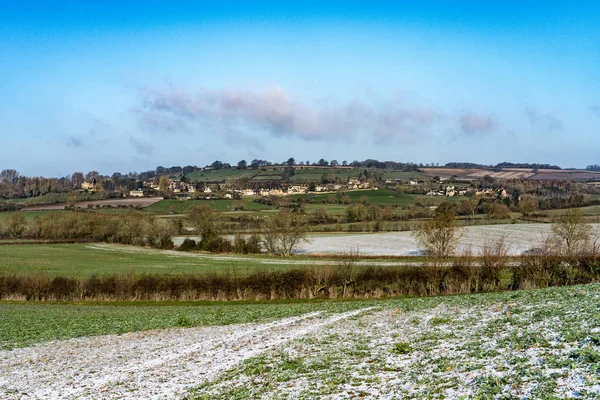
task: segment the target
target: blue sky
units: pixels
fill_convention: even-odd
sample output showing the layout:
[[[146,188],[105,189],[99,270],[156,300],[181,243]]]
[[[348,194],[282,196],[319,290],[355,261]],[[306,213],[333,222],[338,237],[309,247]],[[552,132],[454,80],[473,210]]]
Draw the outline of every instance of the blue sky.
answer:
[[[493,163],[504,161],[550,163],[578,167],[599,163],[600,133],[600,6],[598,2],[483,2],[479,1],[351,2],[197,2],[119,1],[85,2],[17,1],[0,3],[0,137],[3,147],[0,168],[16,168],[23,174],[59,176],[94,169],[106,174],[152,169],[158,165],[204,165],[218,159],[234,163],[241,159],[300,160],[336,159],[340,161],[371,158],[424,163],[458,161]]]

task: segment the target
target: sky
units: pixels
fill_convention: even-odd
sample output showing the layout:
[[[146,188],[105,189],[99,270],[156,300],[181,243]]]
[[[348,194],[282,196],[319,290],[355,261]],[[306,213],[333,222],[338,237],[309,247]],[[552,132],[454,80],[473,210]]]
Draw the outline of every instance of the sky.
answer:
[[[63,176],[79,171],[97,170],[104,174],[149,170],[159,166],[207,165],[218,159],[235,164],[241,159],[283,161],[293,157],[298,161],[375,159],[422,163],[470,162],[493,164],[504,161],[558,164],[566,168],[600,164],[600,2],[576,1],[302,1],[215,1],[11,1],[0,1],[0,169],[13,168],[26,175]]]

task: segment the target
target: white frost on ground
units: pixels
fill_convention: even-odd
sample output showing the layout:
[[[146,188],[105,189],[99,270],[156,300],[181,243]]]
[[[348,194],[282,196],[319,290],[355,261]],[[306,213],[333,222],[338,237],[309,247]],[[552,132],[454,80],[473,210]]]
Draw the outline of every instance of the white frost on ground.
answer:
[[[504,399],[573,398],[600,399],[600,339],[592,334],[598,327],[600,319],[596,318],[596,305],[600,295],[597,288],[589,292],[562,289],[535,292],[517,298],[505,297],[511,302],[487,303],[485,296],[478,296],[481,305],[460,303],[467,297],[449,298],[435,307],[405,312],[398,308],[372,311],[346,321],[342,324],[330,325],[313,335],[286,343],[278,352],[271,352],[247,361],[244,366],[227,372],[216,382],[198,389],[197,395],[212,399],[245,398],[295,399],[302,398],[336,399],[357,398],[464,399],[469,398]]]
[[[409,231],[401,232],[367,233],[345,234],[310,234],[306,242],[302,242],[299,246],[298,253],[303,254],[334,254],[343,250],[358,248],[363,255],[402,256],[419,255],[423,249]],[[492,243],[503,237],[512,255],[519,255],[532,248],[541,246],[542,240],[551,233],[551,224],[531,223],[533,224],[510,224],[469,226],[458,229],[461,237],[458,252],[469,249],[475,254],[481,252],[487,240]],[[187,237],[198,241],[199,237],[187,236],[175,237],[174,241],[178,246]],[[591,224],[596,236],[600,236],[600,224]]]
[[[199,328],[173,329],[57,341],[32,347],[0,352],[0,399],[155,399],[178,398],[188,395],[214,399],[247,398],[412,398],[458,399],[467,398],[568,398],[599,399],[600,394],[600,316],[597,309],[600,298],[600,284],[575,287],[424,299],[389,300],[376,307],[332,315],[313,313],[268,323]]]
[[[326,317],[320,316],[318,312],[284,319],[270,323],[234,325],[219,327],[172,329],[73,339],[65,341],[56,341],[32,347],[0,352],[0,399],[161,399],[182,397],[189,388],[211,380],[246,359],[282,345],[289,341],[305,335],[312,334],[324,327],[363,312],[359,310]]]
[[[309,241],[301,244],[299,248],[299,253],[307,254],[324,253],[335,253],[341,250],[358,248],[362,255],[394,255],[398,256],[417,255],[421,252],[422,248],[414,238],[411,232],[387,232],[385,233],[341,235],[311,235]],[[506,224],[502,225],[470,226],[459,229],[461,237],[458,252],[470,248],[474,254],[480,253],[487,241],[492,243],[501,238],[505,238],[505,243],[509,245],[510,253],[514,255],[518,255],[531,248],[540,246],[543,239],[551,233],[551,224]],[[591,224],[597,237],[600,233],[600,224]]]

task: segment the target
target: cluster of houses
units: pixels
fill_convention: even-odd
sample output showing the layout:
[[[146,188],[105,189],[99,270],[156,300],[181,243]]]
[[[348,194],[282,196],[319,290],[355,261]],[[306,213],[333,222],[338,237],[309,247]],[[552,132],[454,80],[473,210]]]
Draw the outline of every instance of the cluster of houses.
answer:
[[[498,196],[502,198],[506,198],[510,196],[509,195],[504,188],[497,189],[485,188],[484,189],[476,190],[470,187],[458,189],[454,186],[447,186],[444,190],[434,191],[430,191],[426,194],[429,196],[444,196],[448,197],[474,195],[472,196],[477,196],[494,197]]]
[[[378,189],[367,182],[352,178],[345,185],[337,184],[303,185],[301,184],[291,185],[284,189],[280,188],[274,188],[268,189],[264,188],[258,189],[251,188],[239,189],[226,189],[222,197],[226,199],[232,199],[235,195],[244,196],[259,196],[263,197],[276,196],[282,196],[300,194],[305,194],[309,192],[317,192],[324,193],[345,190]],[[214,192],[210,186],[205,185],[202,191],[198,191],[194,185],[187,183],[169,179],[168,184],[169,189],[174,193],[179,195],[179,198],[186,199],[191,198],[190,194],[197,193],[197,192],[209,195]],[[154,181],[144,182],[144,187],[149,189],[159,190],[159,184]],[[130,196],[135,197],[144,197],[144,191],[140,189],[130,191]]]
[[[321,184],[317,185],[313,184],[309,185],[300,184],[290,185],[285,188],[259,189],[250,188],[240,189],[225,189],[222,198],[230,199],[237,195],[242,196],[260,196],[264,197],[293,195],[298,194],[305,194],[311,192],[317,192],[321,193],[336,192],[342,190],[348,190],[379,189],[368,182],[353,178],[350,178],[346,184]],[[167,184],[168,189],[182,199],[190,199],[194,193],[209,195],[214,194],[214,190],[210,185],[205,185],[199,190],[192,184],[175,180],[169,179]],[[143,188],[129,191],[129,197],[144,197],[148,191],[160,191],[160,185],[156,180],[143,181]],[[83,182],[81,186],[81,190],[94,190],[95,186],[93,183]]]
[[[305,194],[311,192],[317,192],[322,193],[335,192],[341,190],[354,190],[367,189],[371,188],[370,183],[352,181],[345,185],[338,184],[320,185],[316,185],[312,188],[307,185],[291,185],[284,189],[280,188],[267,189],[263,188],[255,190],[251,188],[228,190],[224,197],[229,199],[228,194],[230,196],[236,193],[242,196],[246,196],[250,197],[255,196],[267,197],[274,196],[281,196],[301,194]],[[377,189],[375,186],[373,189]]]

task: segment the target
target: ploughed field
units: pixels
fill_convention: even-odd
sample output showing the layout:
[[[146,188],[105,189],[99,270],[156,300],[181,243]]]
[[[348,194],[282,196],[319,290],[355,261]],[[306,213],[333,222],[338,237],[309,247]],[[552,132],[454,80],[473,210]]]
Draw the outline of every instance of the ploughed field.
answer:
[[[208,306],[194,303],[179,305],[144,305],[0,304],[0,344],[0,397],[8,399],[34,398],[89,399],[127,398],[132,399],[161,398],[221,399],[242,398],[445,398],[571,398],[594,399],[600,397],[600,284],[540,290],[397,300],[279,304],[235,304],[223,306]]]

